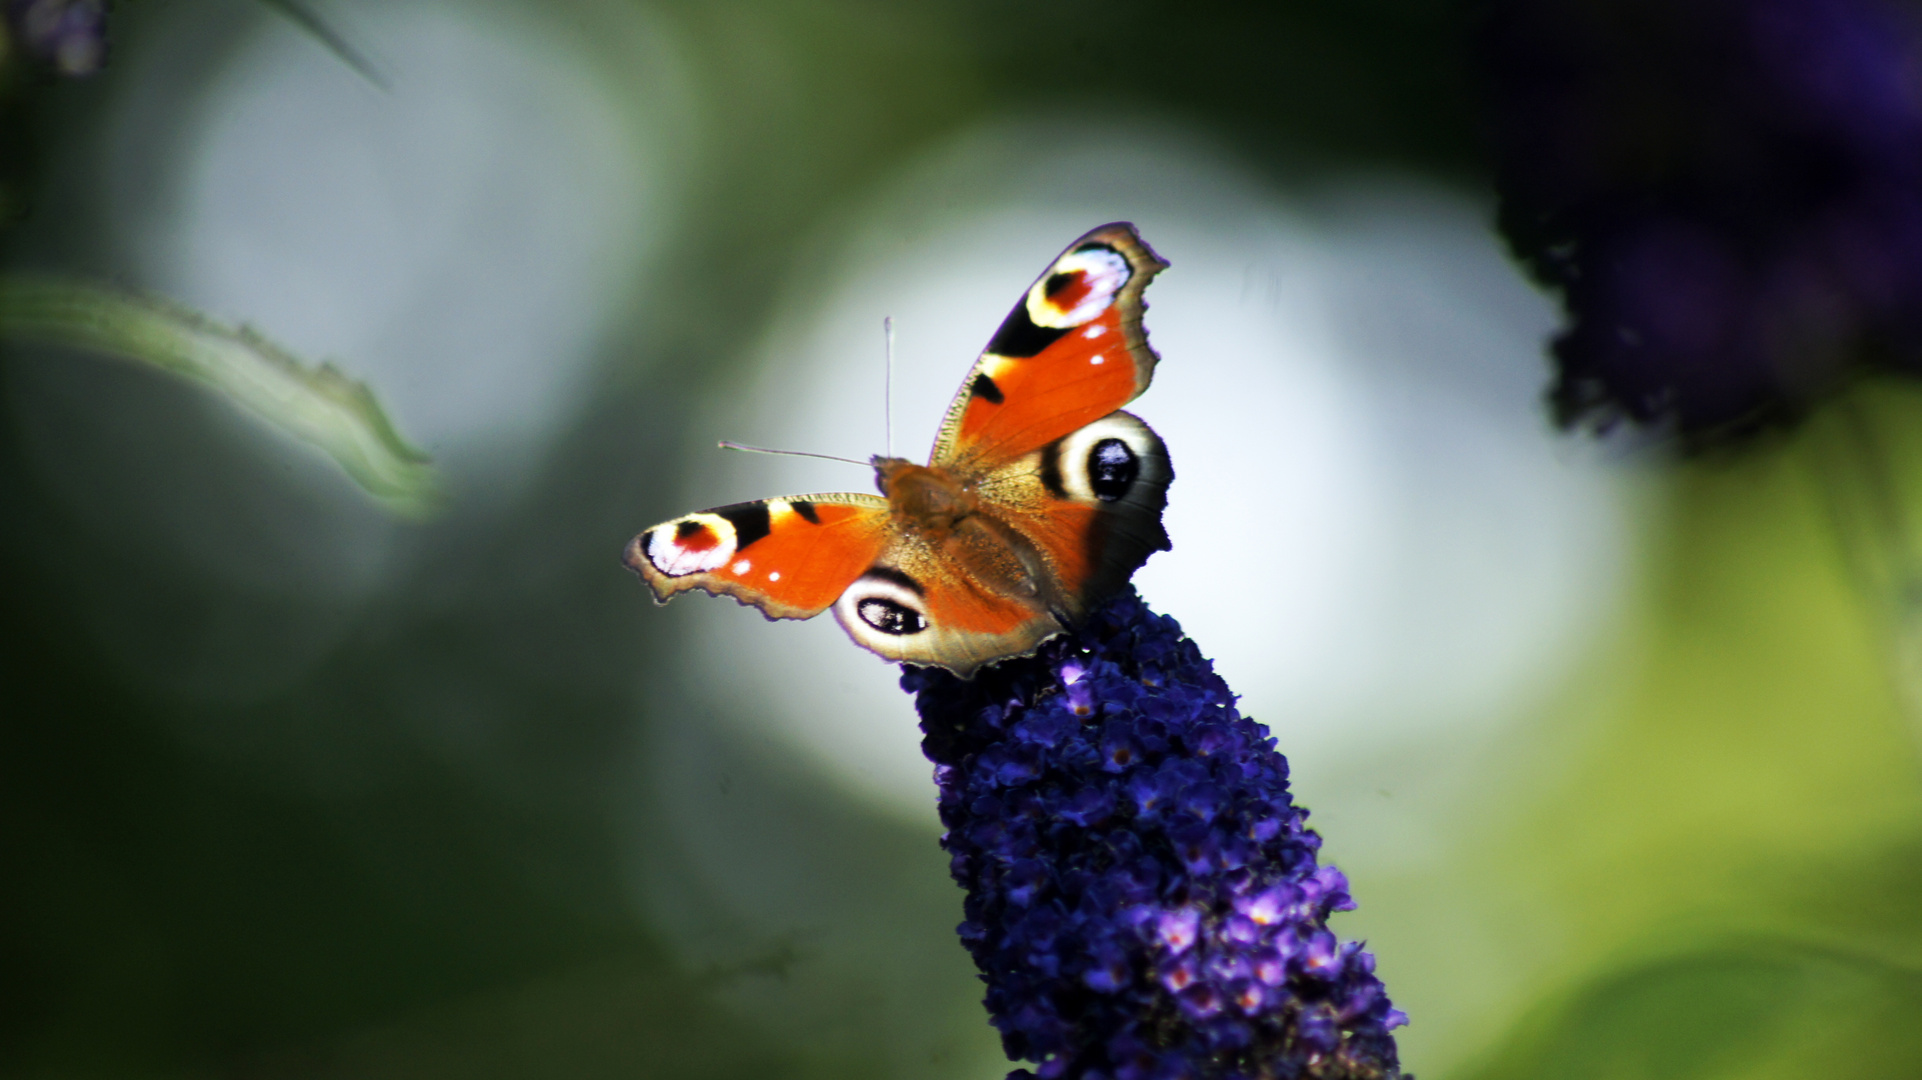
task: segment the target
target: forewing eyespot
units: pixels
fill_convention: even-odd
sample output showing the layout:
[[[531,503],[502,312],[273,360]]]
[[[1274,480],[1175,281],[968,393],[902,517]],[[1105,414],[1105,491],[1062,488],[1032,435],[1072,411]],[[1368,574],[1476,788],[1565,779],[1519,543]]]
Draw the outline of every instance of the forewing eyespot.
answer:
[[[716,513],[704,512],[691,515],[673,524],[672,528],[660,526],[646,534],[643,546],[647,557],[655,570],[670,578],[713,571],[729,562],[737,548],[736,530],[732,522]]]
[[[1110,304],[1132,275],[1132,270],[1123,254],[1106,244],[1093,244],[1064,255],[1046,278],[1036,284],[1027,301],[1028,316],[1038,326],[1056,329],[1078,327],[1099,316]]]

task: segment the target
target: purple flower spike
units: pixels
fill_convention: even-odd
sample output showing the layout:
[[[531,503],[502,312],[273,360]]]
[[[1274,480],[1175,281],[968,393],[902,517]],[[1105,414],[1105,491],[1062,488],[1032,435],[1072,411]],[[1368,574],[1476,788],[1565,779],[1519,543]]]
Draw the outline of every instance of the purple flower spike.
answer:
[[[1316,864],[1320,841],[1287,791],[1287,765],[1263,726],[1238,714],[1232,693],[1171,618],[1155,615],[1130,589],[1032,657],[1003,661],[966,682],[938,669],[906,668],[902,686],[918,696],[926,753],[934,763],[952,873],[967,891],[960,934],[987,982],[986,1006],[1010,1057],[1035,1063],[1009,1080],[1403,1080],[1391,1031],[1407,1019],[1391,1005],[1367,951],[1336,939],[1324,925],[1330,913],[1354,907],[1341,872]]]
[[[1891,0],[1496,0],[1485,34],[1503,233],[1541,281],[1561,293],[1570,322],[1553,347],[1559,375],[1550,397],[1561,422],[1605,428],[1621,420],[1670,428],[1691,445],[1799,416],[1858,372],[1877,369],[1922,374],[1922,10]]]

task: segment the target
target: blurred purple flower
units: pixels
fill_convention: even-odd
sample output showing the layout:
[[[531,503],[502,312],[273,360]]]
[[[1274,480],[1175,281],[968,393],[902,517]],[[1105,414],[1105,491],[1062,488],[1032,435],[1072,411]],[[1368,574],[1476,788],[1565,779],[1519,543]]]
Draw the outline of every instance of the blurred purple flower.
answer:
[[[5,27],[8,35],[27,53],[65,75],[75,76],[91,74],[103,66],[106,50],[106,0],[0,0],[4,5]]]
[[[1287,765],[1263,726],[1238,714],[1231,691],[1172,619],[1152,613],[1131,589],[1032,657],[1001,662],[966,682],[938,669],[906,668],[901,683],[918,697],[926,753],[934,763],[953,876],[967,889],[960,934],[987,982],[986,1004],[1010,1057],[1037,1063],[1010,1076],[1094,1080],[1322,1080],[1402,1077],[1391,1029],[1405,1022],[1373,973],[1373,958],[1354,943],[1340,944],[1324,925],[1331,912],[1354,908],[1340,871],[1316,865],[1320,841],[1288,794]]]
[[[1560,375],[1550,395],[1559,421],[1607,427],[1622,419],[1667,426],[1692,442],[1797,416],[1856,372],[1875,368],[1922,372],[1922,11],[1892,0],[1499,0],[1486,26],[1503,232],[1540,280],[1561,292],[1571,321],[1553,347]]]

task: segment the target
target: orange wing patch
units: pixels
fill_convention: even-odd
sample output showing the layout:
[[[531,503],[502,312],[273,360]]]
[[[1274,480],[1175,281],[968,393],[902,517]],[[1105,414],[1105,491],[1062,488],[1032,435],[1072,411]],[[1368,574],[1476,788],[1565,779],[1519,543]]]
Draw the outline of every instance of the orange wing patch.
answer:
[[[643,531],[628,546],[623,561],[643,577],[660,603],[690,588],[732,597],[761,609],[770,618],[809,618],[827,609],[874,560],[888,540],[889,509],[885,500],[855,492],[781,498],[738,504],[690,514]]]
[[[970,386],[954,445],[997,457],[1018,456],[1110,413],[1139,394],[1139,368],[1122,333],[1120,312],[1112,305],[1100,318],[1062,337],[1037,356],[1023,359],[988,354]]]
[[[1027,291],[992,339],[949,408],[930,461],[934,464],[985,470],[1014,459],[1116,410],[1148,388],[1157,358],[1141,329],[1143,289],[1166,264],[1142,241],[1131,225],[1114,224],[1091,231],[1071,245]]]
[[[944,630],[974,635],[1006,635],[1035,620],[1038,614],[1032,606],[1009,598],[992,594],[971,586],[964,578],[945,587],[930,590],[926,603],[928,614],[935,626]]]
[[[1055,591],[1052,604],[1076,619],[1090,606],[1122,586],[1152,553],[1170,546],[1160,522],[1173,472],[1164,444],[1146,424],[1127,412],[1117,411],[977,481],[984,508],[1017,532],[1047,560]]]

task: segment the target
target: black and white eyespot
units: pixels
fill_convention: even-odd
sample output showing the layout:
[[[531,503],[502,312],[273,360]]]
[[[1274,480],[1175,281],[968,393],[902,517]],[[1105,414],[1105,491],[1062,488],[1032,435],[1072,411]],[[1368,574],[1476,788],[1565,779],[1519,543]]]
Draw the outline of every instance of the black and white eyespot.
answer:
[[[1159,438],[1142,422],[1128,413],[1117,412],[1094,422],[1058,440],[1043,450],[1042,480],[1056,496],[1086,501],[1117,502],[1144,485],[1166,486],[1168,469],[1165,449]]]
[[[926,628],[926,622],[920,612],[888,598],[871,596],[858,601],[855,612],[862,621],[880,633],[898,637],[915,634]]]
[[[1090,486],[1098,500],[1112,502],[1125,496],[1138,478],[1140,467],[1140,458],[1124,440],[1110,437],[1099,441],[1090,449],[1087,465]]]
[[[1102,315],[1132,275],[1132,269],[1119,251],[1105,244],[1091,244],[1062,256],[1047,275],[1032,287],[1026,301],[1027,315],[1036,326],[1060,330],[1082,325]]]
[[[725,517],[713,512],[702,512],[689,515],[654,528],[644,537],[642,545],[647,559],[654,569],[666,576],[675,577],[714,570],[726,564],[737,548],[735,525]]]
[[[835,603],[834,612],[837,620],[854,639],[865,646],[885,652],[901,641],[927,632],[930,626],[920,585],[904,573],[889,567],[875,567],[854,582]]]

